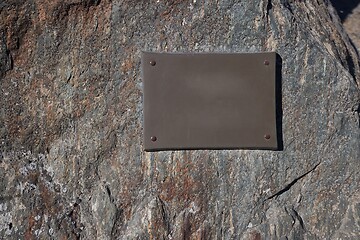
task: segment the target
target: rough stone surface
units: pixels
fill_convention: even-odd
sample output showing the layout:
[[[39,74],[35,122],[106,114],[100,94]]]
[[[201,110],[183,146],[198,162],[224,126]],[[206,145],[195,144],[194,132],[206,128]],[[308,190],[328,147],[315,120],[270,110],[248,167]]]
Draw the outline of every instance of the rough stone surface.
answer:
[[[356,7],[352,10],[350,15],[346,18],[344,22],[344,26],[346,31],[349,35],[354,44],[357,49],[358,52],[360,52],[360,0],[357,7]]]
[[[283,239],[360,239],[360,159],[359,86],[360,80],[359,59],[334,10],[327,0],[308,1],[268,0],[236,1],[232,0],[204,1],[66,0],[6,0],[0,2],[0,180],[0,238],[9,239]],[[198,52],[242,52],[277,51],[282,59],[282,121],[283,151],[252,151],[248,150],[216,151],[170,151],[146,153],[142,149],[142,82],[140,70],[140,52],[144,51]]]

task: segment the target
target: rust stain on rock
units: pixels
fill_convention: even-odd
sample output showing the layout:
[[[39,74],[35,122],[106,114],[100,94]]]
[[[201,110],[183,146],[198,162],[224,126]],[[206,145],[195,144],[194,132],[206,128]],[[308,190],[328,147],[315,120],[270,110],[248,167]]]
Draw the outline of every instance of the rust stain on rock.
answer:
[[[132,70],[134,66],[134,62],[132,58],[128,58],[122,63],[121,67],[121,71],[124,73],[125,73],[131,70],[131,68]]]
[[[33,233],[33,228],[36,224],[35,218],[36,214],[37,213],[32,213],[28,216],[27,220],[28,224],[27,225],[26,231],[24,235],[25,237],[25,239],[29,239],[30,240],[35,239],[35,237]]]
[[[192,176],[193,168],[193,164],[191,160],[187,159],[187,154],[184,154],[184,160],[182,161],[178,160],[172,176],[167,177],[161,185],[161,199],[168,201],[174,200],[181,201],[188,201],[194,198],[196,191],[202,187],[195,181]]]
[[[261,234],[260,233],[256,231],[252,231],[250,234],[250,239],[253,240],[261,240],[262,238],[261,239]]]

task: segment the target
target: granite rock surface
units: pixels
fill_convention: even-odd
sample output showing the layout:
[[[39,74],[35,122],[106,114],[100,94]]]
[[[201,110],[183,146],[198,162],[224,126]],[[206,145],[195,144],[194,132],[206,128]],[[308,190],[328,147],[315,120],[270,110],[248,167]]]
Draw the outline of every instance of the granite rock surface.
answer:
[[[344,26],[346,31],[349,35],[358,52],[360,52],[360,2],[358,2],[358,4],[351,12],[347,17],[344,22]]]
[[[202,1],[172,0],[165,1],[104,0],[6,0],[0,2],[0,218],[0,238],[7,239],[282,239],[360,239],[360,141],[359,58],[335,11],[327,0],[308,1],[270,0],[237,1],[233,0]],[[144,152],[142,136],[143,85],[140,68],[140,51],[179,52],[246,52],[275,51],[279,54],[282,77],[281,126],[283,146],[281,151],[242,150],[215,150]]]

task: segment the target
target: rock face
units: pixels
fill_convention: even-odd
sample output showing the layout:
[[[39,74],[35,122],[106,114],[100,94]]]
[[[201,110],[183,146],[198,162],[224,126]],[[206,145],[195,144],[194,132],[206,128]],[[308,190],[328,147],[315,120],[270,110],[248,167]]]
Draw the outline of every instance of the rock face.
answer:
[[[350,15],[346,18],[344,22],[344,26],[346,31],[349,35],[352,41],[357,49],[358,52],[360,52],[360,2],[359,2],[357,7],[353,9]]]
[[[252,239],[360,239],[360,159],[359,86],[360,80],[359,59],[334,10],[326,0],[309,1],[269,0],[235,1],[231,0],[209,1],[62,0],[45,0],[39,1],[5,0],[0,3],[0,149],[0,237],[6,239]],[[282,125],[283,147],[282,151],[222,150],[143,152],[142,137],[142,82],[140,70],[140,51],[187,52],[243,52],[276,51],[282,59]]]

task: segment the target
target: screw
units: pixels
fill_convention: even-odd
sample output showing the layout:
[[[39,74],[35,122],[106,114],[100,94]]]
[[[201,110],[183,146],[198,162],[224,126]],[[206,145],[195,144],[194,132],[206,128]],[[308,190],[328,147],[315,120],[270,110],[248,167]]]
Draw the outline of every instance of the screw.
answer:
[[[156,136],[153,136],[149,139],[151,139],[151,141],[155,142],[157,140]]]
[[[156,64],[156,61],[152,60],[151,62],[150,60],[150,65],[153,66],[157,65]]]
[[[267,135],[264,135],[264,138],[267,140],[269,140],[271,136],[269,134],[265,134]]]
[[[267,60],[265,60],[264,63],[264,65],[269,65],[271,63]]]

